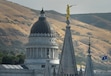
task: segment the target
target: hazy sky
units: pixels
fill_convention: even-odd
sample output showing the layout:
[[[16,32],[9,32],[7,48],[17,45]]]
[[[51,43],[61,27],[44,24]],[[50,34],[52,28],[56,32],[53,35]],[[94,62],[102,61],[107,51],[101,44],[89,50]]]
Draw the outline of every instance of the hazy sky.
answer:
[[[42,7],[46,10],[54,10],[61,13],[66,13],[66,6],[67,4],[74,5],[76,6],[71,7],[71,13],[98,13],[107,12],[111,12],[111,0],[10,0],[8,1],[12,1],[25,6],[35,9],[40,10],[42,9]]]

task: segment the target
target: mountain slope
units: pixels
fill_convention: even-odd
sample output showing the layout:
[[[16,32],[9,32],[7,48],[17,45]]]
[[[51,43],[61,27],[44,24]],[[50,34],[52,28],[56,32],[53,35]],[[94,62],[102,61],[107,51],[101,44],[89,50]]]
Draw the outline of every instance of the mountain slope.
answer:
[[[71,18],[84,22],[90,24],[101,28],[110,30],[111,32],[111,13],[97,13],[93,14],[83,14],[71,15]]]
[[[24,46],[26,42],[27,44],[28,39],[27,39],[30,32],[30,29],[32,25],[35,21],[37,21],[39,15],[39,11],[34,10],[11,2],[5,1],[7,0],[0,0],[0,20],[0,51],[20,51],[25,51],[25,47]],[[88,23],[88,24],[84,22],[84,23],[80,21],[75,19],[71,19],[71,31],[73,36],[74,45],[77,61],[78,64],[85,64],[85,60],[87,53],[88,45],[87,47],[88,42],[88,38],[90,35],[91,39],[91,43],[92,57],[96,65],[93,65],[97,68],[101,68],[97,65],[103,65],[103,64],[111,65],[111,39],[110,41],[111,35],[111,31],[110,31],[93,26]],[[46,11],[47,20],[50,22],[51,26],[56,31],[57,35],[57,41],[61,49],[62,47],[64,36],[66,24],[65,21],[65,16],[57,12],[53,11]],[[101,59],[101,58],[103,55],[107,55],[109,59],[109,61],[107,62],[103,62]],[[100,19],[104,21],[103,18],[100,17],[98,18],[95,19]],[[105,19],[106,22],[110,22],[110,19],[108,20]],[[87,20],[87,17],[86,18]]]
[[[98,65],[102,64],[100,65],[108,64],[104,66],[111,65],[111,63],[102,61],[101,58],[102,56],[107,55],[108,55],[109,59],[110,62],[111,54],[111,41],[110,39],[111,35],[111,31],[106,30],[90,25],[73,19],[71,19],[71,28],[73,36],[74,45],[77,57],[78,63],[79,64],[84,64],[85,58],[87,56],[85,56],[87,52],[88,46],[87,47],[89,36],[91,37],[91,48],[94,62],[96,63],[95,67],[100,68]],[[50,12],[47,14],[46,14],[49,19],[48,20],[51,24],[54,29],[59,31],[56,31],[58,36],[58,41],[59,45],[62,45],[63,40],[64,36],[65,28],[66,25],[65,20],[65,16],[62,15],[57,13],[54,13],[52,17],[52,11],[50,16]]]
[[[26,38],[29,33],[30,26],[34,20],[35,17],[38,17],[34,14],[36,13],[34,13],[29,9],[14,3],[3,0],[0,0],[0,8],[1,6],[0,11],[1,11],[0,14],[0,41],[1,45],[0,43],[1,48],[0,49],[3,50],[10,50],[8,51],[14,50],[18,50],[23,49],[22,45],[20,44],[25,43],[26,43],[27,39]]]

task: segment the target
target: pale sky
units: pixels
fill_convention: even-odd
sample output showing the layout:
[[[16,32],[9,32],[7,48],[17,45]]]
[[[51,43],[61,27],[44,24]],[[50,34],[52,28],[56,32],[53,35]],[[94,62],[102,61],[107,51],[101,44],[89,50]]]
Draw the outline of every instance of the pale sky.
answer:
[[[38,10],[41,10],[43,6],[44,10],[54,10],[61,13],[66,13],[66,8],[67,4],[74,5],[76,6],[71,7],[71,13],[73,14],[88,13],[103,13],[110,12],[111,14],[111,0],[10,0],[8,1],[12,1],[22,5],[25,6]]]

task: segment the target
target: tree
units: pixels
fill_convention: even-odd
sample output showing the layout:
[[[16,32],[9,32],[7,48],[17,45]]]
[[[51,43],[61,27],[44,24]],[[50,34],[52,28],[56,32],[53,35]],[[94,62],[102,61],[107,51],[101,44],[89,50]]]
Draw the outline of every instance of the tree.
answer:
[[[19,64],[23,64],[24,62],[25,56],[22,54],[17,55],[18,59],[19,58],[18,62]]]

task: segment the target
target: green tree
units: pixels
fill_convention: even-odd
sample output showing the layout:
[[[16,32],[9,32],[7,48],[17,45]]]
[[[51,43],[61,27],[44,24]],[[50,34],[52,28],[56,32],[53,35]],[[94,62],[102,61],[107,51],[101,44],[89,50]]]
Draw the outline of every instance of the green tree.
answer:
[[[4,55],[1,51],[0,53],[0,65],[2,63],[2,59]]]

